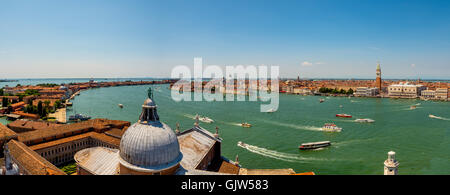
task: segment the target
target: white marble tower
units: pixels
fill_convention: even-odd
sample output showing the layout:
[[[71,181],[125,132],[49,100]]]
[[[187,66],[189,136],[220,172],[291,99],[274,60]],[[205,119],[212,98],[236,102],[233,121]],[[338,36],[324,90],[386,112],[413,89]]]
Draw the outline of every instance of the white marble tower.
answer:
[[[384,163],[384,175],[398,175],[398,169],[399,163],[395,158],[395,153],[394,151],[390,151],[389,153],[388,151],[388,158]]]

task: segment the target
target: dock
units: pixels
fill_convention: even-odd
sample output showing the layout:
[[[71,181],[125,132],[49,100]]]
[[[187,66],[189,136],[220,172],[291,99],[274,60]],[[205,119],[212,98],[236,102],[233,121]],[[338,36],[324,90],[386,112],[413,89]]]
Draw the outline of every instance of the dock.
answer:
[[[66,108],[63,108],[59,109],[54,113],[49,114],[49,117],[54,117],[58,123],[67,123],[66,110]]]

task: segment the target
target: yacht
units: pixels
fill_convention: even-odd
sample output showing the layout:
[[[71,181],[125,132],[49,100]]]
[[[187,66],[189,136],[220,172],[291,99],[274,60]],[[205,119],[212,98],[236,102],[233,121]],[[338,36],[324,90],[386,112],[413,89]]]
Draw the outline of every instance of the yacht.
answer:
[[[328,123],[326,124],[322,127],[323,132],[324,131],[331,132],[339,132],[343,129],[341,128],[336,126],[336,125],[332,123]]]
[[[302,150],[309,150],[322,148],[326,147],[331,146],[331,142],[329,141],[323,141],[321,142],[304,143],[300,145],[302,146],[299,146],[299,149]]]
[[[69,120],[72,121],[76,121],[80,120],[83,121],[91,119],[91,117],[89,116],[84,115],[80,114],[77,114],[69,116]]]
[[[356,119],[355,122],[366,123],[371,123],[375,122],[375,120],[369,119]]]

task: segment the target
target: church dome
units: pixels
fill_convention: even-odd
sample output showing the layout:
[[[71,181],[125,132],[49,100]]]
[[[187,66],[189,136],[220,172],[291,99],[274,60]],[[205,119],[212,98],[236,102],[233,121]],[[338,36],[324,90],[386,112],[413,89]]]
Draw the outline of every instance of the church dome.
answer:
[[[150,90],[148,99],[144,103],[142,107],[143,109],[138,122],[130,126],[122,136],[120,146],[120,163],[124,166],[133,170],[149,172],[167,169],[179,164],[182,158],[177,137],[171,128],[167,125],[159,121],[159,117],[156,111],[156,105],[151,98],[151,90]]]

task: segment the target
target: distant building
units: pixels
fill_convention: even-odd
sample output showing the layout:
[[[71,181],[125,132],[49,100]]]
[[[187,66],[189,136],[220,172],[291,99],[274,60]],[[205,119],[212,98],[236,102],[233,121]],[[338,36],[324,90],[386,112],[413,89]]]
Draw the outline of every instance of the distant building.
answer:
[[[312,95],[313,93],[309,88],[301,87],[296,87],[298,88],[294,88],[293,91],[294,94],[305,95]]]
[[[410,84],[407,82],[401,82],[398,84],[391,85],[388,87],[388,91],[389,97],[398,98],[416,98],[420,96],[422,91],[426,89],[426,87],[422,85],[414,85]]]
[[[376,75],[376,87],[377,87],[381,90],[382,90],[382,86],[381,73],[380,63],[377,64]]]
[[[448,99],[449,95],[448,97],[449,92],[448,88],[437,88],[435,94],[435,98],[439,100],[443,100],[448,101]]]
[[[360,87],[357,87],[355,92],[354,93],[355,96],[360,97],[371,97],[375,96],[380,93],[378,92],[380,91],[379,88]]]
[[[421,93],[421,99],[435,99],[436,97],[436,91],[434,90],[423,90]]]

